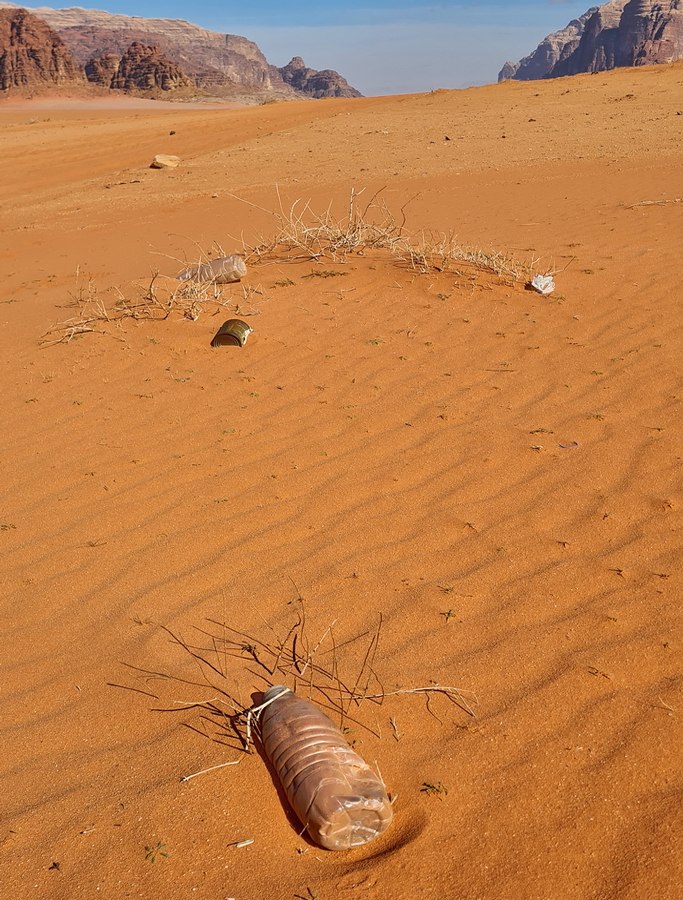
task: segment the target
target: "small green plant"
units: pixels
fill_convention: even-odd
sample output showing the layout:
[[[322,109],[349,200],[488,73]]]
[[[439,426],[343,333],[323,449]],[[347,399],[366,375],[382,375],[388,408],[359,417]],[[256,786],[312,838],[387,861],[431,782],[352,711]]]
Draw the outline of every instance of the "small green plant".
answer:
[[[170,856],[166,849],[166,845],[159,841],[153,846],[145,846],[145,860],[152,863],[155,863],[158,856],[165,859]]]
[[[447,624],[452,617],[453,619],[456,615],[456,612],[452,609],[445,610],[439,614],[444,617]]]

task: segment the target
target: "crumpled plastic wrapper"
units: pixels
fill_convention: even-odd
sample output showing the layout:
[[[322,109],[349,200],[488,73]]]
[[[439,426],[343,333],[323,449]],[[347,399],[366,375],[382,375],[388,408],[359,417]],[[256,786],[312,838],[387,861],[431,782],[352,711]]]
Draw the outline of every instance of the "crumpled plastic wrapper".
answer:
[[[550,275],[536,275],[530,283],[532,288],[542,295],[550,295],[555,289],[555,283],[553,277]]]

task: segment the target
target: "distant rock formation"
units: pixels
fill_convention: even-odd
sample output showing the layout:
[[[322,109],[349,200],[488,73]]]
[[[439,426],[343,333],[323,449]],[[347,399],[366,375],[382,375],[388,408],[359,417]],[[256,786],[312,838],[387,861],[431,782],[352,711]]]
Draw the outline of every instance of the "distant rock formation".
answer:
[[[505,63],[499,75],[499,81],[509,79],[528,80],[602,71],[617,67],[669,63],[683,58],[683,0],[613,0],[603,5],[589,9],[583,16],[573,21],[564,29],[546,37],[532,54],[517,63]]]
[[[118,71],[120,57],[116,53],[108,52],[98,57],[91,58],[85,65],[85,74],[88,81],[103,87],[108,88],[112,88],[112,82]]]
[[[532,80],[548,77],[559,61],[570,55],[577,48],[585,29],[586,21],[597,11],[598,7],[593,7],[580,17],[571,21],[565,28],[546,36],[533,53],[516,63],[507,61],[498,76],[499,81],[512,79],[521,80]]]
[[[271,68],[256,44],[242,37],[211,32],[190,23],[177,20],[135,18],[93,10],[77,9],[53,10],[45,8],[35,11],[59,33],[78,61],[83,65],[88,60],[105,52],[115,53],[121,57],[134,42],[158,48],[160,52],[200,85],[238,85],[266,90],[276,87],[272,80]],[[283,86],[280,77],[275,80]]]
[[[627,0],[613,0],[595,9],[591,16],[587,19],[582,36],[576,47],[559,62],[550,74],[550,77],[608,70],[623,64],[618,61],[620,48],[627,39],[626,31],[621,27],[625,9],[628,4]],[[622,63],[629,66],[633,63]]]
[[[31,91],[54,86],[73,86],[84,83],[83,74],[59,36],[45,22],[23,9],[0,9],[0,91],[6,91],[15,88]]]
[[[336,97],[361,97],[361,93],[351,86],[346,79],[334,70],[321,70],[317,71],[306,66],[302,58],[297,56],[293,58],[288,64],[278,70],[284,82],[305,94],[318,99]]]
[[[112,71],[114,55],[121,61],[133,43],[154,48],[201,92],[227,96],[233,95],[252,96],[256,99],[294,99],[303,97],[360,96],[339,73],[329,71],[317,72],[306,68],[302,61],[299,82],[296,87],[284,79],[281,70],[270,64],[256,44],[243,37],[209,31],[182,20],[134,17],[81,8],[55,9],[44,7],[30,10],[58,33],[78,64],[87,68],[88,78],[93,83],[106,85],[108,74]],[[166,84],[173,84],[176,77],[169,74],[162,78]],[[0,2],[0,8],[20,9],[13,4]],[[168,90],[157,85],[155,90]]]
[[[88,80],[112,89],[131,92],[170,91],[193,87],[193,82],[156,47],[133,41],[120,59],[114,53],[107,53],[100,57],[91,59],[86,63],[85,70]]]

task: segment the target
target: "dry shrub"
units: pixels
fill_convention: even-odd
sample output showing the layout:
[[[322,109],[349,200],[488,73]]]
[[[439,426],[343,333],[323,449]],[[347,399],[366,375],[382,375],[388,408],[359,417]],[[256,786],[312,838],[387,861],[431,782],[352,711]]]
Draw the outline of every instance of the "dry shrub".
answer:
[[[165,712],[195,712],[195,718],[186,723],[189,728],[212,740],[236,749],[250,751],[253,726],[258,727],[258,714],[262,707],[248,702],[244,696],[254,691],[262,692],[274,684],[283,684],[315,702],[338,720],[342,730],[352,723],[378,737],[383,736],[367,722],[362,707],[382,705],[387,699],[403,695],[418,695],[424,698],[427,711],[441,722],[433,707],[436,698],[440,697],[471,717],[477,697],[469,691],[433,682],[424,687],[402,687],[386,690],[378,671],[379,648],[382,626],[382,617],[375,628],[342,640],[338,638],[335,619],[315,638],[310,638],[304,601],[299,596],[293,623],[284,633],[267,624],[267,635],[252,635],[213,619],[194,629],[194,639],[187,639],[160,625],[174,644],[194,661],[196,677],[183,677],[167,672],[127,666],[144,688],[119,685],[160,700],[156,685],[163,681],[167,694],[169,684],[191,690],[192,700],[177,699],[155,709]],[[195,697],[198,689],[208,693],[206,697]]]
[[[284,261],[345,262],[350,256],[363,256],[374,252],[386,254],[390,260],[423,274],[441,272],[469,276],[486,272],[509,284],[528,279],[534,263],[524,264],[508,253],[483,250],[460,243],[455,235],[426,232],[411,236],[405,232],[407,202],[396,217],[382,196],[383,189],[374,194],[367,202],[360,202],[364,191],[352,189],[345,214],[340,217],[333,215],[331,203],[323,213],[315,213],[309,201],[298,200],[285,209],[278,189],[278,207],[276,211],[266,210],[239,197],[235,198],[272,216],[276,223],[275,235],[243,249],[250,266],[271,260]],[[210,304],[215,312],[230,305],[223,295],[223,285],[190,279],[179,284],[176,279],[161,276],[156,271],[140,296],[131,301],[117,288],[114,306],[106,306],[90,279],[86,291],[80,282],[72,301],[78,312],[73,316],[52,326],[41,338],[41,346],[46,347],[68,342],[85,333],[105,333],[105,325],[120,325],[127,320],[159,321],[175,314],[195,321]],[[220,244],[215,244],[207,255],[198,247],[198,266],[216,256],[226,255]],[[243,300],[250,301],[253,294],[262,294],[260,287],[243,286]],[[245,316],[259,311],[238,309]],[[174,259],[178,265],[187,266],[187,261]]]
[[[191,279],[178,283],[176,279],[165,278],[155,271],[147,285],[136,299],[130,300],[116,287],[114,304],[109,305],[101,298],[90,277],[85,290],[79,276],[76,294],[70,294],[70,305],[78,311],[71,317],[52,325],[40,340],[41,347],[46,347],[68,342],[85,333],[106,333],[104,326],[111,323],[120,327],[125,320],[144,321],[163,321],[174,315],[196,321],[209,306],[214,310],[227,309],[233,301],[223,297],[223,286],[211,281],[205,282]],[[243,292],[246,299],[259,289],[249,288]]]
[[[390,257],[422,273],[456,271],[461,264],[512,281],[527,279],[532,265],[523,263],[510,254],[496,251],[486,251],[459,242],[455,235],[424,231],[416,235],[406,233],[406,211],[410,200],[401,208],[397,217],[391,210],[382,195],[384,188],[377,192],[366,202],[360,202],[364,191],[352,189],[345,214],[340,217],[333,215],[331,203],[322,214],[314,211],[310,201],[297,200],[286,209],[277,190],[278,207],[276,211],[268,210],[234,195],[236,199],[272,216],[277,225],[274,236],[245,248],[248,260],[283,259],[317,261],[329,259],[339,262],[352,255],[364,255],[370,251],[387,251]]]

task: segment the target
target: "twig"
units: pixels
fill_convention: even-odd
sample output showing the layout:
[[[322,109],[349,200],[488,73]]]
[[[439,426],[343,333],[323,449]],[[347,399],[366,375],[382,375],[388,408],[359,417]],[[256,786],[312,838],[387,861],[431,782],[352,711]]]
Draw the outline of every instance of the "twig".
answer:
[[[166,672],[150,670],[130,665],[129,669],[141,678],[171,681],[193,688],[210,688],[210,697],[179,699],[155,708],[159,713],[199,711],[197,727],[188,724],[195,732],[233,749],[235,738],[244,752],[250,752],[254,730],[258,733],[259,718],[263,710],[291,688],[285,686],[267,701],[248,706],[242,703],[239,684],[236,697],[228,686],[229,659],[238,659],[244,664],[247,651],[249,663],[255,662],[257,667],[248,665],[242,672],[262,680],[269,686],[274,682],[294,687],[303,680],[310,696],[319,706],[340,719],[340,727],[352,723],[381,739],[381,732],[350,713],[351,706],[359,707],[366,701],[381,704],[391,697],[413,694],[424,696],[428,713],[441,722],[431,705],[435,695],[441,694],[469,715],[475,717],[473,706],[478,701],[474,693],[455,687],[445,686],[435,682],[425,687],[401,687],[386,691],[376,670],[383,620],[381,615],[375,630],[338,643],[335,632],[336,619],[325,627],[313,646],[308,642],[306,605],[298,589],[296,620],[283,637],[270,625],[274,640],[264,640],[212,619],[206,620],[221,629],[217,634],[209,628],[194,628],[198,633],[206,637],[206,646],[196,646],[164,625],[158,625],[172,642],[190,656],[199,669],[199,677],[174,677]],[[340,649],[354,653],[358,639],[369,636],[367,644],[358,648],[359,667],[354,681],[347,683],[342,674]],[[394,739],[402,738],[393,716],[390,720]],[[330,664],[322,665],[318,660],[325,654],[331,654]],[[374,678],[380,689],[371,691],[369,685]],[[323,647],[329,636],[331,648]]]
[[[180,782],[186,782],[198,776],[212,771],[230,766],[238,765],[241,761],[241,759],[236,760],[212,766],[194,773],[179,778]]]
[[[651,206],[655,205],[659,206],[673,204],[683,203],[683,198],[671,198],[673,199],[650,200],[646,200],[640,201],[627,207],[628,209],[632,209],[643,206]]]

